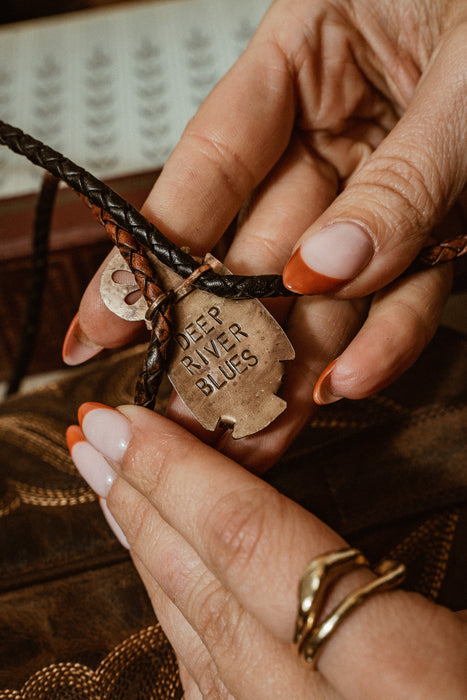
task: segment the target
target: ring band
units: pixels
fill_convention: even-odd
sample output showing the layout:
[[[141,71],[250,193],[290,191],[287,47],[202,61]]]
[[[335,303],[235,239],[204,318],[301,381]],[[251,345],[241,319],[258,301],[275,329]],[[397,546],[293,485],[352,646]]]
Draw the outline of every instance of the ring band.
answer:
[[[318,556],[310,562],[301,579],[299,589],[299,604],[294,641],[298,651],[308,663],[315,663],[319,651],[332,634],[348,615],[372,594],[395,587],[404,579],[406,571],[404,565],[391,560],[383,560],[374,570],[379,577],[347,595],[344,599],[319,625],[318,620],[327,594],[334,581],[352,570],[363,566],[368,567],[369,563],[359,550],[352,548],[347,548]]]

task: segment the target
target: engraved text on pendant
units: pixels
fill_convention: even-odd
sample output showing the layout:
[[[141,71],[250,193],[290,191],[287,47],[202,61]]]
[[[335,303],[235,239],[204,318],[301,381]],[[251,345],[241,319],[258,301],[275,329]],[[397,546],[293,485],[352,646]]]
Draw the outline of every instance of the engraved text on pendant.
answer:
[[[170,381],[187,406],[206,429],[213,430],[220,424],[232,427],[232,437],[237,438],[246,437],[264,428],[283,412],[287,403],[275,394],[280,387],[284,370],[283,361],[293,359],[294,351],[282,328],[258,300],[232,300],[218,297],[202,290],[193,288],[176,303],[176,327],[168,373]],[[104,300],[111,310],[122,316],[126,305],[123,297],[129,293],[126,286],[118,295],[118,283],[111,287],[112,272],[107,269],[104,273],[101,288]],[[151,260],[160,275],[166,289],[176,288],[183,280],[151,255]],[[137,314],[135,307],[131,311],[132,320],[143,319],[147,306],[143,299]],[[113,269],[129,270],[119,254],[108,266]],[[207,256],[205,260],[217,271],[227,272],[215,258]],[[102,288],[107,278],[107,292]]]

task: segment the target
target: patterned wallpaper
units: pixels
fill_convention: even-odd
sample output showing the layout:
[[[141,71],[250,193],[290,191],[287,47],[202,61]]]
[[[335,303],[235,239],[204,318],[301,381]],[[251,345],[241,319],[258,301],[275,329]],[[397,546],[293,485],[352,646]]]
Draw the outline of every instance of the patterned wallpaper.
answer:
[[[271,0],[178,0],[169,2],[140,3],[108,9],[89,11],[41,20],[0,27],[0,119],[18,126],[62,152],[102,178],[156,169],[162,165],[178,140],[185,125],[207,93],[238,57],[250,38]],[[42,175],[33,165],[0,147],[0,197],[35,191]]]

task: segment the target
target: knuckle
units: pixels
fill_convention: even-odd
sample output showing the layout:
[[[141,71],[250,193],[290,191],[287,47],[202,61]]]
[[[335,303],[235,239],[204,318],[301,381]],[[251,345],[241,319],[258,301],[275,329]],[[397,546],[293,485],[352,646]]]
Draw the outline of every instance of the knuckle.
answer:
[[[410,304],[400,299],[396,304],[397,326],[403,323],[405,345],[409,350],[411,354],[418,354],[428,343],[432,336],[432,331],[431,324],[424,314]]]
[[[182,441],[174,434],[158,435],[157,446],[143,431],[139,435],[139,428],[134,428],[135,434],[130,443],[120,466],[121,476],[131,485],[146,496],[151,502],[155,503],[166,497],[170,487],[170,477],[172,465],[186,461],[191,462],[194,448],[195,450],[194,440],[187,439]]]
[[[200,650],[195,651],[191,657],[190,671],[204,700],[226,700],[230,697],[224,685],[219,677],[216,666],[213,660],[206,652],[204,648]]]
[[[412,342],[416,345],[421,342],[423,348],[431,340],[438,326],[445,300],[449,292],[450,286],[450,269],[438,269],[423,271],[411,281],[413,292],[411,297],[401,297],[396,301],[398,317],[404,319],[412,337]]]
[[[267,536],[267,524],[269,517],[280,504],[280,494],[273,489],[266,489],[262,483],[261,487],[255,486],[241,489],[232,492],[219,499],[211,509],[206,519],[201,525],[201,530],[209,532],[209,547],[208,554],[214,567],[222,570],[224,574],[235,578],[243,575],[245,569],[250,565],[253,558],[265,557],[270,549],[270,543]]]
[[[396,354],[399,363],[405,358],[412,362],[430,341],[434,335],[440,319],[444,300],[448,290],[448,285],[444,284],[445,289],[441,288],[442,278],[440,283],[432,279],[439,271],[428,270],[413,277],[409,282],[409,287],[399,286],[394,296],[386,306],[386,296],[383,292],[380,303],[376,302],[381,311],[380,319],[387,329],[385,333],[380,332],[380,337],[387,335],[389,344],[392,349],[388,354]]]
[[[234,196],[236,200],[243,201],[247,193],[253,188],[255,181],[254,176],[244,159],[236,152],[229,148],[227,144],[204,134],[196,130],[193,126],[187,130],[187,137],[196,143],[198,151],[200,151],[208,164],[229,193]]]
[[[439,206],[447,196],[445,186],[437,163],[433,161],[428,153],[423,153],[419,150],[411,158],[410,148],[404,155],[380,155],[373,162],[369,161],[359,176],[349,183],[348,188],[358,195],[362,193],[366,209],[369,203],[374,204],[386,228],[388,222],[397,219],[399,230],[401,225],[405,236],[414,231],[419,239],[421,233],[426,235],[438,217]]]
[[[190,596],[187,606],[190,616],[193,620],[195,628],[208,647],[216,650],[216,653],[221,655],[228,649],[231,656],[235,658],[235,649],[241,648],[243,643],[242,634],[242,622],[244,613],[235,599],[220,583],[216,578],[205,584],[199,583]]]
[[[164,469],[164,453],[155,455],[144,442],[132,440],[119,467],[120,476],[129,484],[142,493],[147,495],[149,489],[154,487],[155,484],[163,481],[166,469]],[[151,464],[152,469],[148,470],[144,468],[147,464]]]
[[[269,272],[280,272],[291,253],[290,241],[279,241],[273,236],[262,230],[256,231],[249,228],[244,241],[244,249],[247,245],[247,257],[243,259],[244,272],[250,271],[251,274],[260,274],[263,270]]]

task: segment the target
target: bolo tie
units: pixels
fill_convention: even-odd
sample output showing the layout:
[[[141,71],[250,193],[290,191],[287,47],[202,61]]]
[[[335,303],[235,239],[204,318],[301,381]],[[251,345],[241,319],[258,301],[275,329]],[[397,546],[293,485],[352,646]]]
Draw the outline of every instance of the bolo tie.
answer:
[[[233,428],[233,437],[243,437],[264,427],[285,409],[285,402],[276,395],[283,376],[283,361],[293,359],[293,349],[285,334],[259,301],[266,298],[299,296],[284,287],[281,276],[273,274],[249,276],[231,274],[211,254],[200,260],[176,245],[127,201],[89,172],[60,153],[13,126],[0,121],[0,143],[44,170],[45,174],[36,207],[33,241],[33,266],[29,284],[27,309],[21,334],[20,349],[9,384],[8,393],[16,391],[28,365],[39,318],[40,300],[44,284],[51,217],[58,185],[61,180],[79,195],[102,225],[117,250],[104,272],[108,280],[101,287],[104,301],[116,269],[130,270],[141,295],[140,309],[150,331],[150,337],[135,390],[135,404],[153,409],[162,378],[166,372],[181,397],[204,426],[212,430],[220,423]],[[406,272],[413,272],[458,258],[467,252],[467,229],[452,238],[434,242],[424,247]],[[240,391],[247,386],[246,397]],[[113,310],[111,300],[107,305]]]

